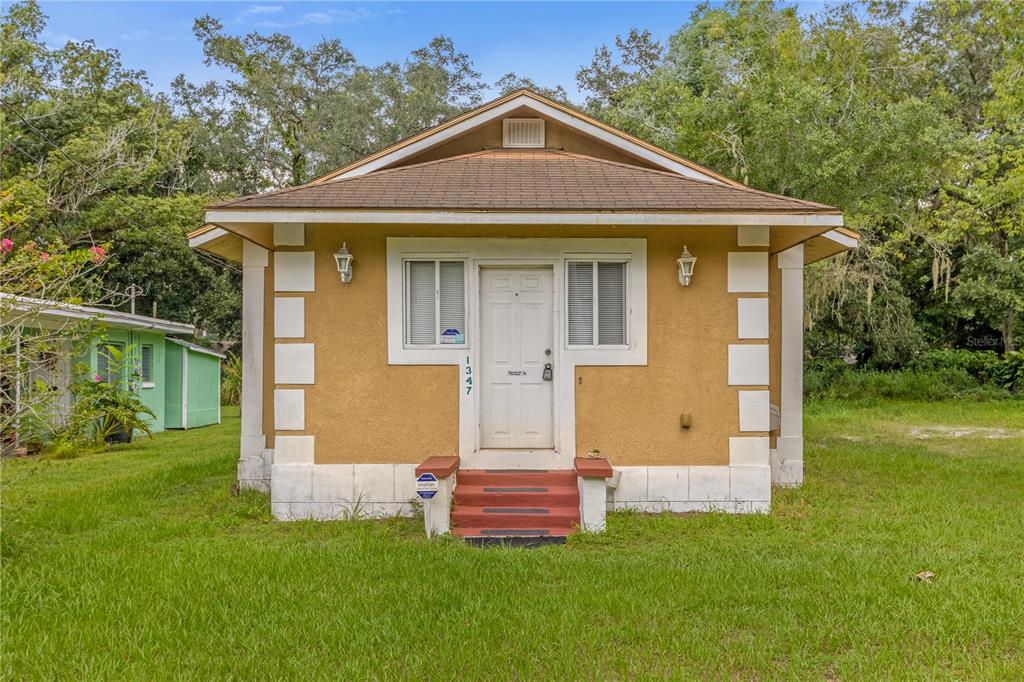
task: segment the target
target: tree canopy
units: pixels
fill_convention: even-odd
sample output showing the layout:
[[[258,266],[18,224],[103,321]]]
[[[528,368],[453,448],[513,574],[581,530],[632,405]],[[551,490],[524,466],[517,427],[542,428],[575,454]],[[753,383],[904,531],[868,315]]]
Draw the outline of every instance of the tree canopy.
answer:
[[[926,346],[1014,349],[1024,328],[1024,5],[993,0],[955,0],[911,5],[896,1],[834,4],[808,15],[770,0],[701,4],[668,40],[658,43],[649,32],[629,27],[576,73],[582,108],[610,124],[757,188],[839,206],[863,239],[861,250],[812,267],[809,282],[808,351],[819,358],[857,357],[860,362],[880,367],[901,365]],[[153,91],[144,73],[125,67],[118,53],[86,41],[51,50],[39,39],[47,20],[32,0],[8,5],[0,22],[0,123],[0,214],[5,238],[72,245],[111,244],[107,286],[118,291],[137,283],[161,315],[188,320],[227,340],[239,336],[237,268],[188,249],[184,234],[201,224],[203,205],[220,198],[299,184],[456,115],[491,95],[527,86],[560,101],[573,103],[563,86],[540,87],[529,77],[510,72],[489,87],[450,39],[440,36],[405,57],[377,65],[364,65],[336,38],[301,46],[284,33],[231,35],[214,16],[197,17],[193,30],[208,63],[228,71],[226,80],[195,83],[180,75],[166,93]]]

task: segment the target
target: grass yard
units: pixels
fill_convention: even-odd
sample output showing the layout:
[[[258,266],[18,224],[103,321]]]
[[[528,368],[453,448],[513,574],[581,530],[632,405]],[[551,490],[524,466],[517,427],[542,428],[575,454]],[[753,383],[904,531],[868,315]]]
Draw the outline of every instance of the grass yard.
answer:
[[[532,550],[478,549],[452,541],[426,542],[417,520],[281,524],[270,521],[266,497],[256,494],[231,495],[237,449],[238,412],[229,412],[222,427],[164,434],[112,452],[66,461],[3,461],[2,671],[5,679],[314,679],[335,678],[537,679],[650,678],[1024,678],[1024,403],[886,403],[869,407],[811,404],[807,417],[807,485],[777,492],[771,516],[612,514],[607,535],[575,538],[566,546]],[[937,575],[930,584],[911,578],[925,569]]]

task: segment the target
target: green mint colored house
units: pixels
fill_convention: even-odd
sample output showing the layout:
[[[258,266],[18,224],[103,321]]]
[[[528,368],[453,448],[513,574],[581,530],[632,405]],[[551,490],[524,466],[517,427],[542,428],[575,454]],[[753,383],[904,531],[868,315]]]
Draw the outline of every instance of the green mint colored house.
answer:
[[[23,400],[36,386],[39,379],[58,394],[53,417],[59,421],[73,403],[71,386],[77,372],[94,379],[122,385],[137,394],[156,416],[151,425],[152,431],[195,428],[220,422],[220,383],[222,354],[180,339],[196,334],[193,325],[119,311],[0,294],[4,312],[3,325],[21,336],[44,333],[59,337],[61,331],[88,325],[87,341],[72,353],[56,354],[50,363],[37,363],[12,392],[14,400]],[[23,344],[16,341],[14,353],[22,352]]]

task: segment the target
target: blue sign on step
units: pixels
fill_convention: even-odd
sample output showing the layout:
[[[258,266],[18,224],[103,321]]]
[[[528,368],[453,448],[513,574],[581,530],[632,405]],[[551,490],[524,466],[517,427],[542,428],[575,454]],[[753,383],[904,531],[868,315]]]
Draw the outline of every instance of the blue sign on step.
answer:
[[[439,484],[438,480],[434,474],[428,472],[420,475],[416,481],[416,491],[419,496],[424,499],[431,499],[436,495],[439,489]]]

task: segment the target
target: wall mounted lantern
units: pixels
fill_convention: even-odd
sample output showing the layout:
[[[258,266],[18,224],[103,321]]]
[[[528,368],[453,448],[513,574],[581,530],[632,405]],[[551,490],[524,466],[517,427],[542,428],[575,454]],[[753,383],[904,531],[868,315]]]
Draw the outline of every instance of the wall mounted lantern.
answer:
[[[346,243],[343,242],[342,246],[334,255],[335,261],[343,283],[349,283],[352,279],[352,265],[354,258],[347,248]]]
[[[697,259],[689,251],[685,245],[681,255],[677,260],[679,275],[679,282],[684,287],[690,284],[693,274],[695,263]]]

